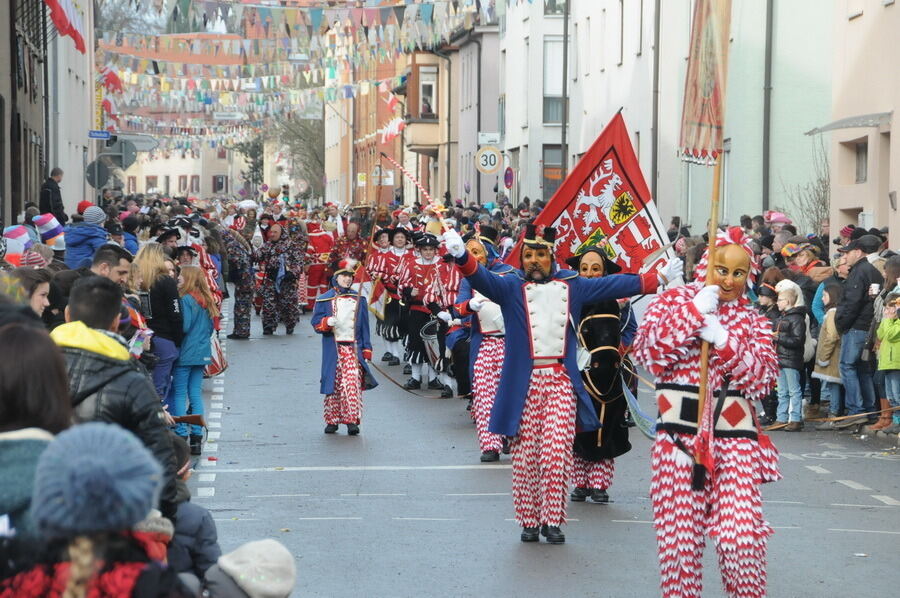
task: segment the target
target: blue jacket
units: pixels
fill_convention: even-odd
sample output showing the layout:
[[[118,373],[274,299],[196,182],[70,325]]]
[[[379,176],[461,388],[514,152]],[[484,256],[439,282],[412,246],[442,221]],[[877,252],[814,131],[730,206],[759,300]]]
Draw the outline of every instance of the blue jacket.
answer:
[[[201,307],[191,295],[185,295],[180,299],[183,322],[183,328],[184,336],[181,343],[179,356],[175,364],[183,366],[205,366],[211,362],[211,337],[213,330],[213,323],[207,311]]]
[[[322,357],[320,387],[320,393],[325,395],[333,393],[337,370],[337,344],[331,331],[326,329],[325,320],[332,315],[332,300],[336,295],[336,291],[334,286],[326,292],[318,296],[315,303],[311,323],[313,327],[322,337]],[[368,379],[374,380],[363,356],[363,350],[371,352],[372,348],[369,331],[369,319],[366,299],[353,290],[348,290],[347,294],[358,296],[357,311],[355,329],[356,349],[359,362],[362,366]]]
[[[97,249],[108,242],[108,235],[105,229],[100,226],[81,222],[65,226],[65,241],[66,245],[65,264],[71,269],[77,269],[81,267],[90,267],[93,256]]]
[[[512,437],[517,435],[534,365],[530,351],[531,346],[523,287],[526,283],[523,273],[517,270],[502,276],[491,272],[478,264],[467,252],[463,257],[457,259],[458,266],[473,288],[501,306],[506,331],[504,364],[489,426],[491,432]],[[654,273],[642,275],[620,274],[591,279],[580,277],[572,270],[556,270],[549,279],[565,282],[569,287],[569,314],[581,314],[584,305],[601,301],[655,292],[658,283]],[[599,430],[600,424],[590,398],[584,388],[576,362],[576,336],[569,323],[566,327],[564,366],[572,384],[577,400],[577,426],[579,431]]]
[[[222,553],[217,538],[217,530],[213,517],[206,508],[190,502],[190,493],[184,486],[184,482],[179,481],[179,499],[185,499],[178,504],[176,520],[174,524],[174,535],[168,547],[167,554],[168,565],[178,573],[192,573],[202,580],[207,570],[216,563]]]
[[[469,357],[469,363],[470,375],[474,380],[474,365],[477,358],[483,336],[480,327],[480,322],[477,316],[467,316],[470,318],[471,326]],[[455,305],[459,306],[466,303],[472,298],[473,294],[471,285],[468,279],[463,279],[460,284],[459,290]],[[495,260],[489,265],[488,270],[501,276],[516,272],[513,267],[499,260]]]
[[[124,248],[128,251],[133,255],[136,255],[139,249],[139,243],[137,237],[133,233],[127,232],[123,233],[124,244]]]

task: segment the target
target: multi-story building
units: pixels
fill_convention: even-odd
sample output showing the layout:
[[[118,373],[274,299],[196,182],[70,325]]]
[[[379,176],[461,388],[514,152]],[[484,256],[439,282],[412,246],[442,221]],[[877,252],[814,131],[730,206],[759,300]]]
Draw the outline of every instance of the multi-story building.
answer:
[[[897,33],[900,29],[900,5],[892,0],[860,0],[852,2],[835,2],[832,12],[834,20],[832,111],[828,124],[823,120],[815,135],[826,135],[826,143],[830,150],[831,229],[835,231],[848,223],[860,224],[868,228],[890,226],[890,246],[895,247],[900,243],[900,220],[897,195],[900,190],[900,150],[891,135],[893,115],[900,107],[900,82],[895,61],[889,57],[896,56]]]
[[[139,152],[136,162],[124,172],[124,193],[157,193],[167,196],[187,196],[205,198],[221,195],[234,195],[243,185],[241,172],[247,168],[239,152],[228,149],[223,145],[212,147],[204,143],[201,149],[158,149],[151,152]]]

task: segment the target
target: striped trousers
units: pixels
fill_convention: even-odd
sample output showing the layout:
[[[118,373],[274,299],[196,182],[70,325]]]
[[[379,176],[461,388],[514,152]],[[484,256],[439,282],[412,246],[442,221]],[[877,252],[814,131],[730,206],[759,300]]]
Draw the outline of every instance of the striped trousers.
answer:
[[[325,396],[324,403],[324,416],[326,424],[360,424],[362,406],[361,371],[355,345],[347,345],[339,344],[337,348],[338,352],[338,359],[334,392]]]
[[[503,337],[486,336],[482,338],[474,366],[472,415],[475,422],[481,452],[493,450],[499,452],[502,447],[502,436],[489,432],[488,428],[492,410],[500,379],[504,356],[504,341]]]

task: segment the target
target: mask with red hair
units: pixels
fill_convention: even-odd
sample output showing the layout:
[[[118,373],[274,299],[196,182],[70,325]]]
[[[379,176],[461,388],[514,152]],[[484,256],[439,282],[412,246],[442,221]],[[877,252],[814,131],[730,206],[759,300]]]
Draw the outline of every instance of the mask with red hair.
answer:
[[[731,227],[724,231],[718,231],[715,242],[715,248],[721,248],[730,245],[735,245],[741,248],[748,256],[750,265],[749,280],[750,284],[754,283],[759,273],[759,264],[752,246],[752,240],[744,231],[741,227]],[[695,280],[700,281],[705,280],[708,263],[708,258],[709,250],[707,249],[704,253],[699,263],[695,269]]]

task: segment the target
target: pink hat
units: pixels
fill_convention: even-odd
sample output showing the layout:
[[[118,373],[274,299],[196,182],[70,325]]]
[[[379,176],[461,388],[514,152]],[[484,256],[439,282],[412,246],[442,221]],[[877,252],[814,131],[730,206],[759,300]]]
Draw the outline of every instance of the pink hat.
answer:
[[[767,223],[792,224],[792,220],[785,214],[781,212],[773,211],[768,211],[764,213],[764,218]]]

